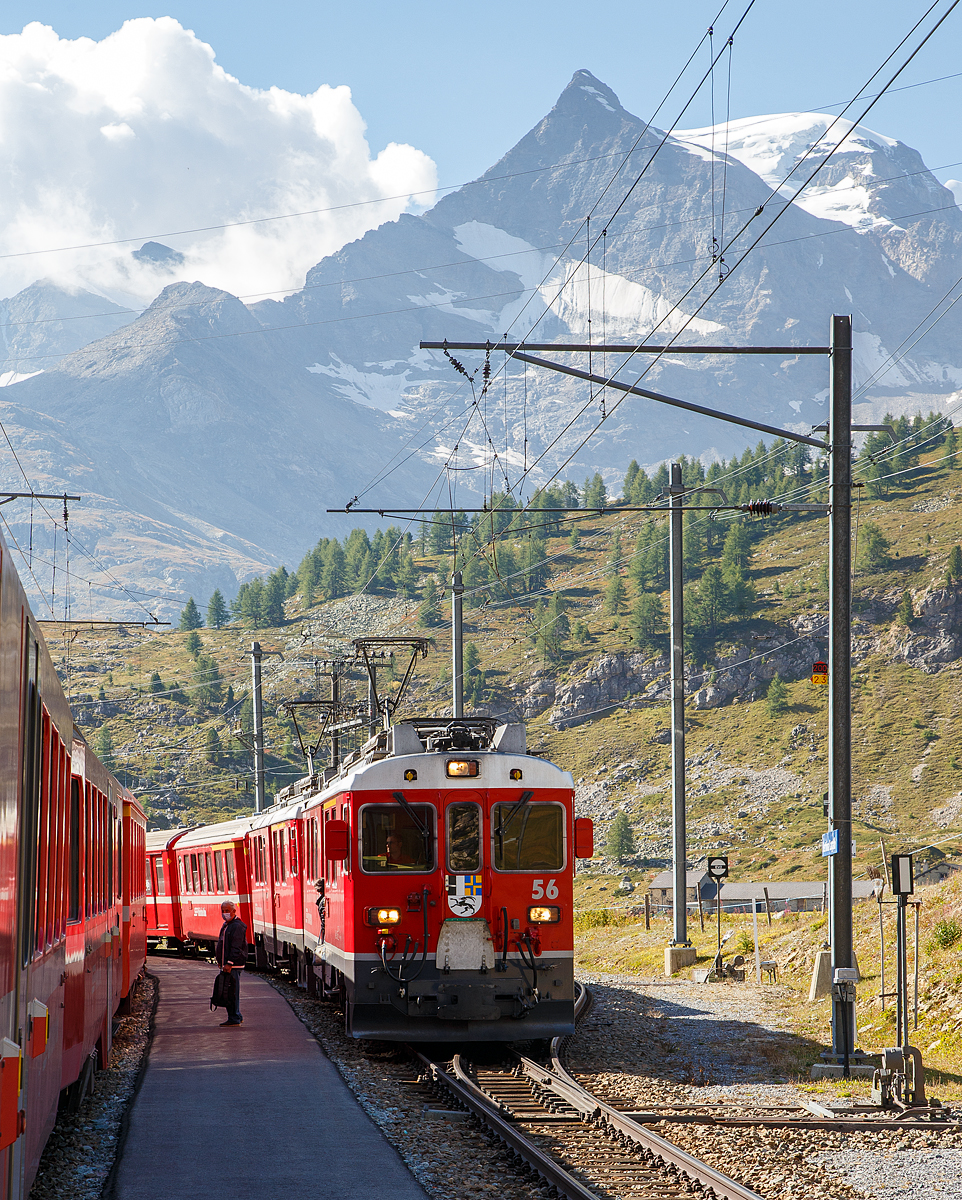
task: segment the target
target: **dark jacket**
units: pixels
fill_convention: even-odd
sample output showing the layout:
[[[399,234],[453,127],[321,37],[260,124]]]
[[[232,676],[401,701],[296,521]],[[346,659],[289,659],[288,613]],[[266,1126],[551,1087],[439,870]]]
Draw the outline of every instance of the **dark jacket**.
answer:
[[[236,917],[231,920],[223,923],[218,938],[216,950],[216,962],[223,967],[228,963],[233,966],[243,967],[247,961],[247,950],[246,925]]]

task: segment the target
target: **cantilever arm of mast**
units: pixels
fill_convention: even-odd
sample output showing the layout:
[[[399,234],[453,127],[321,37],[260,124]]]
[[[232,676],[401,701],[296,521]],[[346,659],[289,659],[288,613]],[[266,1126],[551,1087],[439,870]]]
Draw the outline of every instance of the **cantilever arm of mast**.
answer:
[[[630,394],[648,398],[661,403],[789,440],[813,446],[824,450],[829,449],[828,443],[819,439],[730,414],[704,406],[685,401],[633,385],[629,385],[612,378],[598,375],[530,355],[517,352],[510,357]]]
[[[501,350],[513,355],[517,351],[600,353],[714,354],[725,355],[737,354],[758,355],[770,354],[787,355],[828,355],[832,349],[827,346],[765,346],[761,347],[678,345],[663,346],[633,343],[575,343],[487,342],[481,343],[444,341],[440,342],[422,341],[418,344],[421,349],[431,349],[488,352],[492,350]]]
[[[16,499],[24,498],[37,499],[44,499],[68,501],[80,501],[83,497],[62,493],[52,494],[29,492],[11,492],[4,489],[0,489],[0,496],[4,497],[0,501],[0,505],[8,503]]]

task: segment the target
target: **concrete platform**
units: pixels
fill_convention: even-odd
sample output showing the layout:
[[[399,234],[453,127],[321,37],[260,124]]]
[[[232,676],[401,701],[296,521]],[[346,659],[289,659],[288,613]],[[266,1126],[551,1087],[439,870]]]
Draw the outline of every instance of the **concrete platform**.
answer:
[[[241,991],[242,1026],[221,1029],[224,1010],[208,1010],[216,967],[196,961],[150,957],[146,968],[159,979],[159,1002],[146,1071],[131,1111],[118,1165],[106,1194],[112,1200],[272,1200],[279,1195],[309,1195],[314,1200],[384,1200],[424,1200],[427,1195],[368,1116],[317,1043],[284,1000],[267,982],[245,971]]]

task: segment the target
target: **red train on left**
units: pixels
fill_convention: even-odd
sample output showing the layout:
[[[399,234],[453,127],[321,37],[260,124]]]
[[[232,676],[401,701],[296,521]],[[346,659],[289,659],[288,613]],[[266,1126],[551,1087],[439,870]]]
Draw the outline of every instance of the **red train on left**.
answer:
[[[19,1200],[29,1192],[61,1101],[79,1100],[110,1051],[113,1016],[128,1003],[145,957],[145,814],[132,794],[104,767],[75,728],[70,709],[41,632],[30,609],[7,546],[0,537],[0,1021],[0,1200]]]

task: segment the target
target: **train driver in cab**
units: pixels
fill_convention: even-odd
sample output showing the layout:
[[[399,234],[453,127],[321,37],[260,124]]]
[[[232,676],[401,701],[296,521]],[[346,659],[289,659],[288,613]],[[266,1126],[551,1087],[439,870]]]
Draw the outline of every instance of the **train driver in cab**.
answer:
[[[385,848],[385,865],[390,869],[408,870],[416,866],[415,860],[406,847],[401,833],[396,830],[392,830],[387,833]]]

